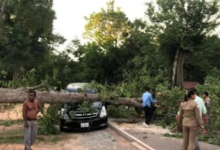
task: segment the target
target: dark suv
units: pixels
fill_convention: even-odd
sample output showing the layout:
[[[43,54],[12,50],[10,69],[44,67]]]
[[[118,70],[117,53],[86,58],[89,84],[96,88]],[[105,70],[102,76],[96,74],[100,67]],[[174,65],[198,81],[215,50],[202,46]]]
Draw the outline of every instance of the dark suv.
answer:
[[[66,127],[77,130],[88,130],[98,128],[107,127],[108,122],[108,118],[106,108],[103,102],[97,101],[99,102],[95,102],[89,103],[90,102],[78,103],[65,103],[61,109],[60,128],[61,131],[64,131],[65,127]],[[67,86],[66,91],[68,93],[78,93],[79,90],[84,88],[86,84],[87,83],[72,83]],[[89,89],[85,89],[85,93],[91,94],[95,94],[96,92],[95,90]]]

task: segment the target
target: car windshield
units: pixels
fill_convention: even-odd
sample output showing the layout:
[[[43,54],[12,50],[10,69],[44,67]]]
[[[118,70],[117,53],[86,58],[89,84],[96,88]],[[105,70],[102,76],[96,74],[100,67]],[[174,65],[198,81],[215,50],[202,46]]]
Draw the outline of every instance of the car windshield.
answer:
[[[76,110],[79,108],[81,108],[79,107],[83,104],[79,102],[74,102],[76,103],[66,103],[65,102],[64,107],[69,108],[71,107],[72,108]],[[92,102],[91,105],[91,107],[98,109],[101,109],[103,104],[101,103],[103,102]]]
[[[80,107],[78,106],[82,104],[80,103],[76,102],[78,103],[66,103],[65,105],[66,107],[70,106],[76,109]],[[103,108],[102,107],[102,102],[92,102],[92,107],[99,109]],[[80,89],[76,88],[70,88],[72,89],[69,88],[64,91],[67,93],[78,93],[78,90]],[[94,89],[87,89],[86,88],[85,93],[90,94],[96,94],[96,90]]]
[[[76,89],[66,89],[66,91],[64,92],[69,93],[78,93],[78,90]]]
[[[66,88],[66,93],[79,93],[77,92],[81,89],[75,88],[71,88],[73,89],[68,88],[67,90]],[[91,94],[96,94],[96,90],[94,89],[85,89],[84,93]]]

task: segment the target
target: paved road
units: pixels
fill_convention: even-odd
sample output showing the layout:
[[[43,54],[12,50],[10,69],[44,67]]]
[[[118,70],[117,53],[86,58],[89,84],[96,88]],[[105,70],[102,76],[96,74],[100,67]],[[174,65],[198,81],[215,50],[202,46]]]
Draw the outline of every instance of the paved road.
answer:
[[[80,147],[84,150],[139,150],[132,145],[132,144],[116,134],[115,132],[108,128],[107,129],[96,131],[90,132],[86,133],[88,132],[78,134],[80,137],[76,143],[74,143],[75,145]],[[71,149],[69,146],[68,150],[72,150],[75,148]]]
[[[117,127],[125,131],[131,135],[135,137],[148,145],[153,148],[157,150],[180,150],[182,146],[182,139],[179,139],[167,137],[163,136],[164,134],[169,132],[169,130],[168,129],[164,129],[161,127],[155,126],[153,125],[152,124],[150,128],[145,128],[141,123],[133,124],[121,124],[119,127],[118,125],[114,123]],[[201,150],[220,150],[220,147],[218,146],[202,142],[200,142],[200,146]]]

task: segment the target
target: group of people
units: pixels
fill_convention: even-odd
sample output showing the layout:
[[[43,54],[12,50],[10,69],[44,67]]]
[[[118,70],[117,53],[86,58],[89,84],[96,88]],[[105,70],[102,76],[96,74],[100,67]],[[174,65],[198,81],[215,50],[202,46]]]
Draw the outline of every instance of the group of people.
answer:
[[[178,113],[176,117],[177,121],[177,130],[183,130],[183,150],[200,150],[197,135],[200,128],[203,134],[207,133],[205,129],[204,123],[208,123],[207,114],[207,108],[209,111],[210,105],[209,93],[205,92],[204,91],[203,96],[204,100],[197,95],[197,91],[195,88],[191,88],[186,94],[183,102],[181,102]],[[39,103],[36,99],[35,101],[36,93],[34,90],[29,90],[28,95],[28,100],[24,103],[23,107],[24,129],[24,136],[25,150],[31,150],[31,145],[33,144],[37,134],[37,114],[42,110]],[[155,90],[145,86],[145,92],[142,96],[142,102],[143,100],[142,106],[145,113],[145,121],[143,125],[148,128],[153,115],[156,109],[155,104],[159,103],[155,98]]]
[[[179,131],[182,130],[183,132],[183,146],[182,150],[200,150],[199,143],[197,136],[199,132],[200,128],[203,134],[204,134],[208,133],[206,132],[204,124],[208,122],[207,114],[207,110],[209,110],[210,106],[210,102],[209,93],[204,91],[203,95],[203,99],[201,98],[197,95],[197,90],[194,88],[190,88],[192,89],[189,89],[185,96],[184,101],[180,103],[179,111],[176,116],[177,122],[177,128],[175,128]],[[143,103],[142,104],[145,114],[145,121],[143,125],[149,128],[149,125],[153,114],[155,110],[154,105],[154,104],[158,102],[153,95],[152,90],[148,87],[146,87],[145,90],[146,92],[143,94],[142,99]]]

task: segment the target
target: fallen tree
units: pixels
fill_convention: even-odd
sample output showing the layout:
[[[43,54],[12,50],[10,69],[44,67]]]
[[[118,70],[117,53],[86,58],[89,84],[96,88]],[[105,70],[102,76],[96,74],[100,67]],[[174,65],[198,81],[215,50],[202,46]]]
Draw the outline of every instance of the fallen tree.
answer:
[[[44,103],[52,104],[59,103],[68,103],[73,102],[88,101],[93,102],[102,100],[100,95],[98,94],[87,94],[81,93],[77,94],[60,92],[59,92],[38,91],[37,92],[37,96],[36,98],[39,102]],[[10,89],[0,88],[0,103],[22,103],[27,100],[27,92],[28,88],[12,89]],[[115,99],[116,98],[111,98],[105,101],[111,104],[129,106],[139,108],[141,107],[141,102],[140,98],[127,98],[122,97]],[[36,89],[44,87],[43,85],[39,85],[39,86],[34,87],[31,89]]]

